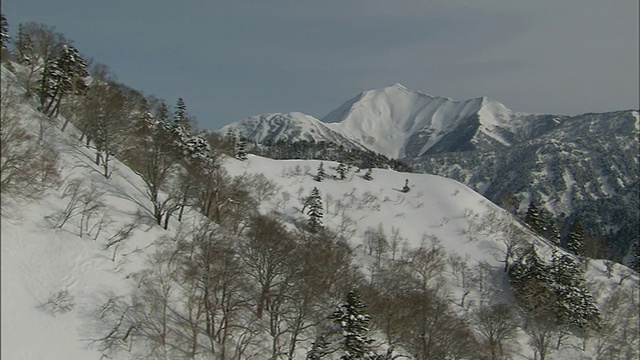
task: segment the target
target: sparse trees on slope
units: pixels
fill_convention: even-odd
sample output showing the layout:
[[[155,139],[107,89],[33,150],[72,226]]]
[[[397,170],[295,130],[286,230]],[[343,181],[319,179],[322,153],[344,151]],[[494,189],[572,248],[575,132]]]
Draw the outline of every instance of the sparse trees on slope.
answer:
[[[105,82],[94,82],[89,89],[87,96],[83,98],[81,111],[83,120],[83,135],[86,139],[86,145],[92,144],[96,152],[95,164],[103,167],[103,176],[109,179],[111,172],[110,166],[111,156],[120,154],[127,140],[132,134],[134,130],[134,124],[133,117],[136,106],[122,91],[118,84]]]
[[[46,188],[56,186],[59,179],[58,168],[58,155],[56,150],[45,141],[39,142],[24,129],[16,112],[19,106],[19,96],[8,88],[3,88],[0,107],[0,175],[0,192],[6,195],[30,199],[37,198]]]

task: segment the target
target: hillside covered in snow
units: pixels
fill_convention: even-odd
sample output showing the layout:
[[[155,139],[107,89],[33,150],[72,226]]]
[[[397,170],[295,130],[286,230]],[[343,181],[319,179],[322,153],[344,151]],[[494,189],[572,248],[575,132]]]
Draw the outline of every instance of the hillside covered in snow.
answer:
[[[523,215],[529,203],[534,202],[542,207],[546,216],[566,235],[570,226],[578,220],[584,224],[589,234],[590,256],[623,262],[638,240],[640,172],[638,161],[639,114],[637,110],[630,110],[572,116],[516,113],[494,100],[485,97],[461,101],[432,96],[395,84],[389,87],[365,91],[346,102],[320,120],[305,115],[305,120],[314,126],[294,126],[289,131],[281,121],[276,126],[261,115],[227,125],[222,131],[234,130],[251,141],[269,145],[279,141],[290,144],[291,149],[302,142],[306,145],[320,141],[351,149],[362,147],[405,163],[418,172],[441,175],[460,181],[515,214]],[[298,151],[289,151],[301,157],[328,158],[322,152],[307,154]],[[266,137],[258,134],[270,134],[266,143]]]
[[[135,359],[139,358],[250,359],[336,359],[354,353],[379,359],[545,358],[550,359],[629,358],[638,357],[638,273],[622,265],[573,255],[532,232],[531,228],[462,183],[436,175],[400,173],[393,170],[349,168],[337,162],[314,160],[275,160],[239,153],[216,133],[189,133],[181,116],[168,119],[164,102],[153,102],[121,84],[95,79],[87,89],[94,97],[66,93],[59,112],[45,117],[36,95],[26,95],[26,67],[12,63],[12,70],[2,66],[2,358],[39,359]],[[360,307],[351,294],[356,294],[366,307]]]

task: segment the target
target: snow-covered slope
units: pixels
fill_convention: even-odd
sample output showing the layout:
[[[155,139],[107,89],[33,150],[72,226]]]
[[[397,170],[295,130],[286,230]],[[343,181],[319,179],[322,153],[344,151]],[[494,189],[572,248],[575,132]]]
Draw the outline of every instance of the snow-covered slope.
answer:
[[[50,123],[30,106],[23,106],[18,112],[24,127],[35,135],[41,123],[45,125],[44,136],[60,153],[61,185],[44,193],[42,198],[30,202],[2,197],[2,358],[11,359],[101,359],[100,342],[96,341],[110,332],[113,324],[105,322],[102,316],[106,300],[131,293],[140,285],[135,274],[147,266],[146,260],[161,246],[177,246],[172,239],[179,228],[174,218],[169,231],[163,230],[151,219],[152,209],[142,179],[125,165],[115,160],[115,170],[109,180],[103,177],[93,163],[93,153],[78,142],[78,131],[70,125],[63,134],[55,121]],[[365,180],[362,172],[351,171],[344,181],[329,176],[323,183],[312,180],[320,161],[306,160],[277,161],[250,155],[246,162],[226,158],[224,166],[231,175],[261,174],[278,186],[275,196],[262,202],[260,211],[277,215],[291,228],[306,221],[301,201],[315,186],[320,190],[325,208],[324,223],[329,228],[349,235],[350,245],[356,249],[358,263],[366,274],[372,259],[362,250],[366,232],[379,226],[388,235],[396,229],[402,240],[398,253],[429,243],[441,245],[448,256],[460,255],[474,271],[485,271],[482,285],[466,292],[447,271],[442,275],[451,304],[458,304],[463,296],[467,296],[466,307],[453,305],[462,316],[484,301],[512,302],[513,298],[499,260],[505,252],[506,227],[521,229],[527,242],[535,244],[542,256],[548,259],[554,248],[547,241],[532,234],[507,213],[463,184],[435,175],[398,173],[390,170],[374,170],[372,182]],[[622,266],[614,265],[611,277],[605,274],[603,261],[591,261],[586,275],[593,289],[638,286],[638,277]],[[101,203],[89,218],[74,216],[63,226],[55,226],[71,200],[69,190],[77,183]],[[585,352],[579,350],[577,338],[571,337],[560,351],[552,350],[551,355],[563,359],[586,359],[593,354],[591,345]],[[521,330],[515,342],[521,344],[518,355],[531,358],[526,335]],[[255,358],[266,358],[271,345],[253,340]],[[119,352],[118,358],[148,358],[149,354],[135,347],[132,352]],[[202,218],[192,210],[180,226],[187,228]],[[133,223],[137,224],[130,234],[116,245],[108,245]],[[325,171],[332,175],[338,163],[325,162]],[[303,358],[308,343],[299,347],[297,358]],[[409,180],[410,193],[398,191]],[[11,77],[3,72],[3,84]],[[628,277],[622,285],[618,285],[624,275]]]

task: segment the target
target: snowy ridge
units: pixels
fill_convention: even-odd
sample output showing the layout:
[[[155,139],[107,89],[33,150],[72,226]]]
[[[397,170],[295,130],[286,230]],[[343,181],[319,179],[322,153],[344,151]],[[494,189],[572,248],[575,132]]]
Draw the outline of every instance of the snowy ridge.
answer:
[[[332,130],[317,119],[311,116],[296,112],[289,113],[279,113],[256,115],[228,125],[218,131],[222,133],[232,130],[250,140],[260,143],[274,143],[280,141],[288,142],[305,141],[316,143],[323,141],[342,145],[348,148],[354,148],[363,149],[363,147],[357,143],[349,140],[342,135]]]
[[[403,158],[406,154],[405,148],[410,137],[419,131],[428,138],[420,151],[424,152],[457,126],[463,120],[480,110],[481,100],[476,99],[459,102],[446,98],[433,97],[425,94],[410,90],[398,83],[381,89],[366,91],[348,101],[340,107],[323,118],[322,121],[327,123],[332,128],[361,143],[375,151],[394,158]]]
[[[399,83],[384,88],[365,91],[342,104],[319,121],[313,117],[298,113],[257,115],[231,124],[218,131],[223,132],[231,128],[236,129],[249,139],[261,143],[282,140],[290,142],[301,140],[333,142],[337,144],[363,147],[391,158],[401,159],[408,156],[415,157],[427,153],[474,148],[480,143],[492,143],[502,146],[510,146],[520,133],[531,132],[525,124],[531,118],[524,114],[516,114],[498,102],[485,97],[461,101],[457,101],[443,97],[436,97],[408,89]]]

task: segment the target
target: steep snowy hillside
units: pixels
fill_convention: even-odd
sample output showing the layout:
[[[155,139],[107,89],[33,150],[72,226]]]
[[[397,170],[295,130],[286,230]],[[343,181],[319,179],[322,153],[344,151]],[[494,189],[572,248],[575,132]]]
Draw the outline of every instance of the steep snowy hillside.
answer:
[[[80,133],[72,124],[61,132],[62,118],[48,119],[37,112],[9,72],[2,68],[3,100],[11,89],[19,94],[10,110],[2,113],[31,135],[22,143],[3,143],[2,164],[9,160],[4,146],[49,145],[60,154],[57,169],[60,179],[32,200],[2,194],[2,357],[10,359],[138,359],[143,358],[252,359],[281,358],[304,359],[323,323],[341,299],[329,292],[329,287],[309,288],[309,280],[343,258],[353,262],[319,282],[336,285],[336,274],[355,282],[346,286],[370,289],[384,282],[382,269],[396,269],[409,287],[391,295],[392,308],[399,307],[394,297],[410,298],[421,291],[424,297],[409,311],[409,319],[424,319],[423,325],[448,317],[461,329],[459,333],[447,332],[448,339],[437,338],[448,327],[432,326],[431,333],[444,350],[456,353],[447,347],[464,339],[468,353],[486,352],[480,328],[475,324],[479,311],[495,304],[514,305],[515,299],[504,268],[532,250],[546,264],[564,252],[534,234],[504,210],[461,183],[435,175],[402,173],[375,169],[369,181],[360,169],[350,168],[342,181],[335,176],[339,163],[324,161],[325,181],[315,181],[320,160],[273,160],[251,155],[244,161],[221,156],[211,170],[212,207],[218,211],[211,222],[190,206],[180,223],[177,210],[169,219],[169,231],[156,224],[148,183],[123,163],[112,159],[113,170],[107,178],[95,163],[94,149],[79,141]],[[585,289],[592,293],[602,310],[601,322],[608,327],[606,333],[582,332],[553,327],[546,333],[561,345],[544,347],[551,359],[585,359],[620,348],[633,354],[639,339],[620,335],[637,333],[636,319],[627,308],[637,308],[638,275],[624,266],[595,260],[584,262]],[[505,350],[517,357],[532,358],[536,348],[529,345],[540,329],[524,323],[522,313],[513,306],[513,336]],[[309,196],[317,188],[327,237],[307,231]],[[374,318],[372,336],[378,345],[374,351],[385,352],[390,338],[399,338],[382,318]],[[294,234],[279,233],[272,243],[261,244],[277,226],[260,228],[253,222],[263,219],[255,211],[273,216]],[[421,354],[408,339],[394,343],[396,354]],[[292,252],[315,255],[296,262]],[[422,329],[402,323],[401,332]],[[159,200],[172,198],[160,190]],[[296,299],[305,295],[312,306]],[[348,247],[335,248],[343,238]],[[315,263],[310,274],[302,271]],[[324,359],[338,359],[336,352]]]
[[[346,148],[365,149],[359,143],[349,140],[342,135],[330,129],[324,124],[314,117],[300,113],[292,112],[294,113],[286,113],[264,114],[250,117],[228,125],[219,130],[220,133],[224,134],[231,130],[246,137],[249,141],[264,144],[272,144],[281,141],[289,143],[300,141],[305,141],[313,143],[325,142],[338,144]]]

